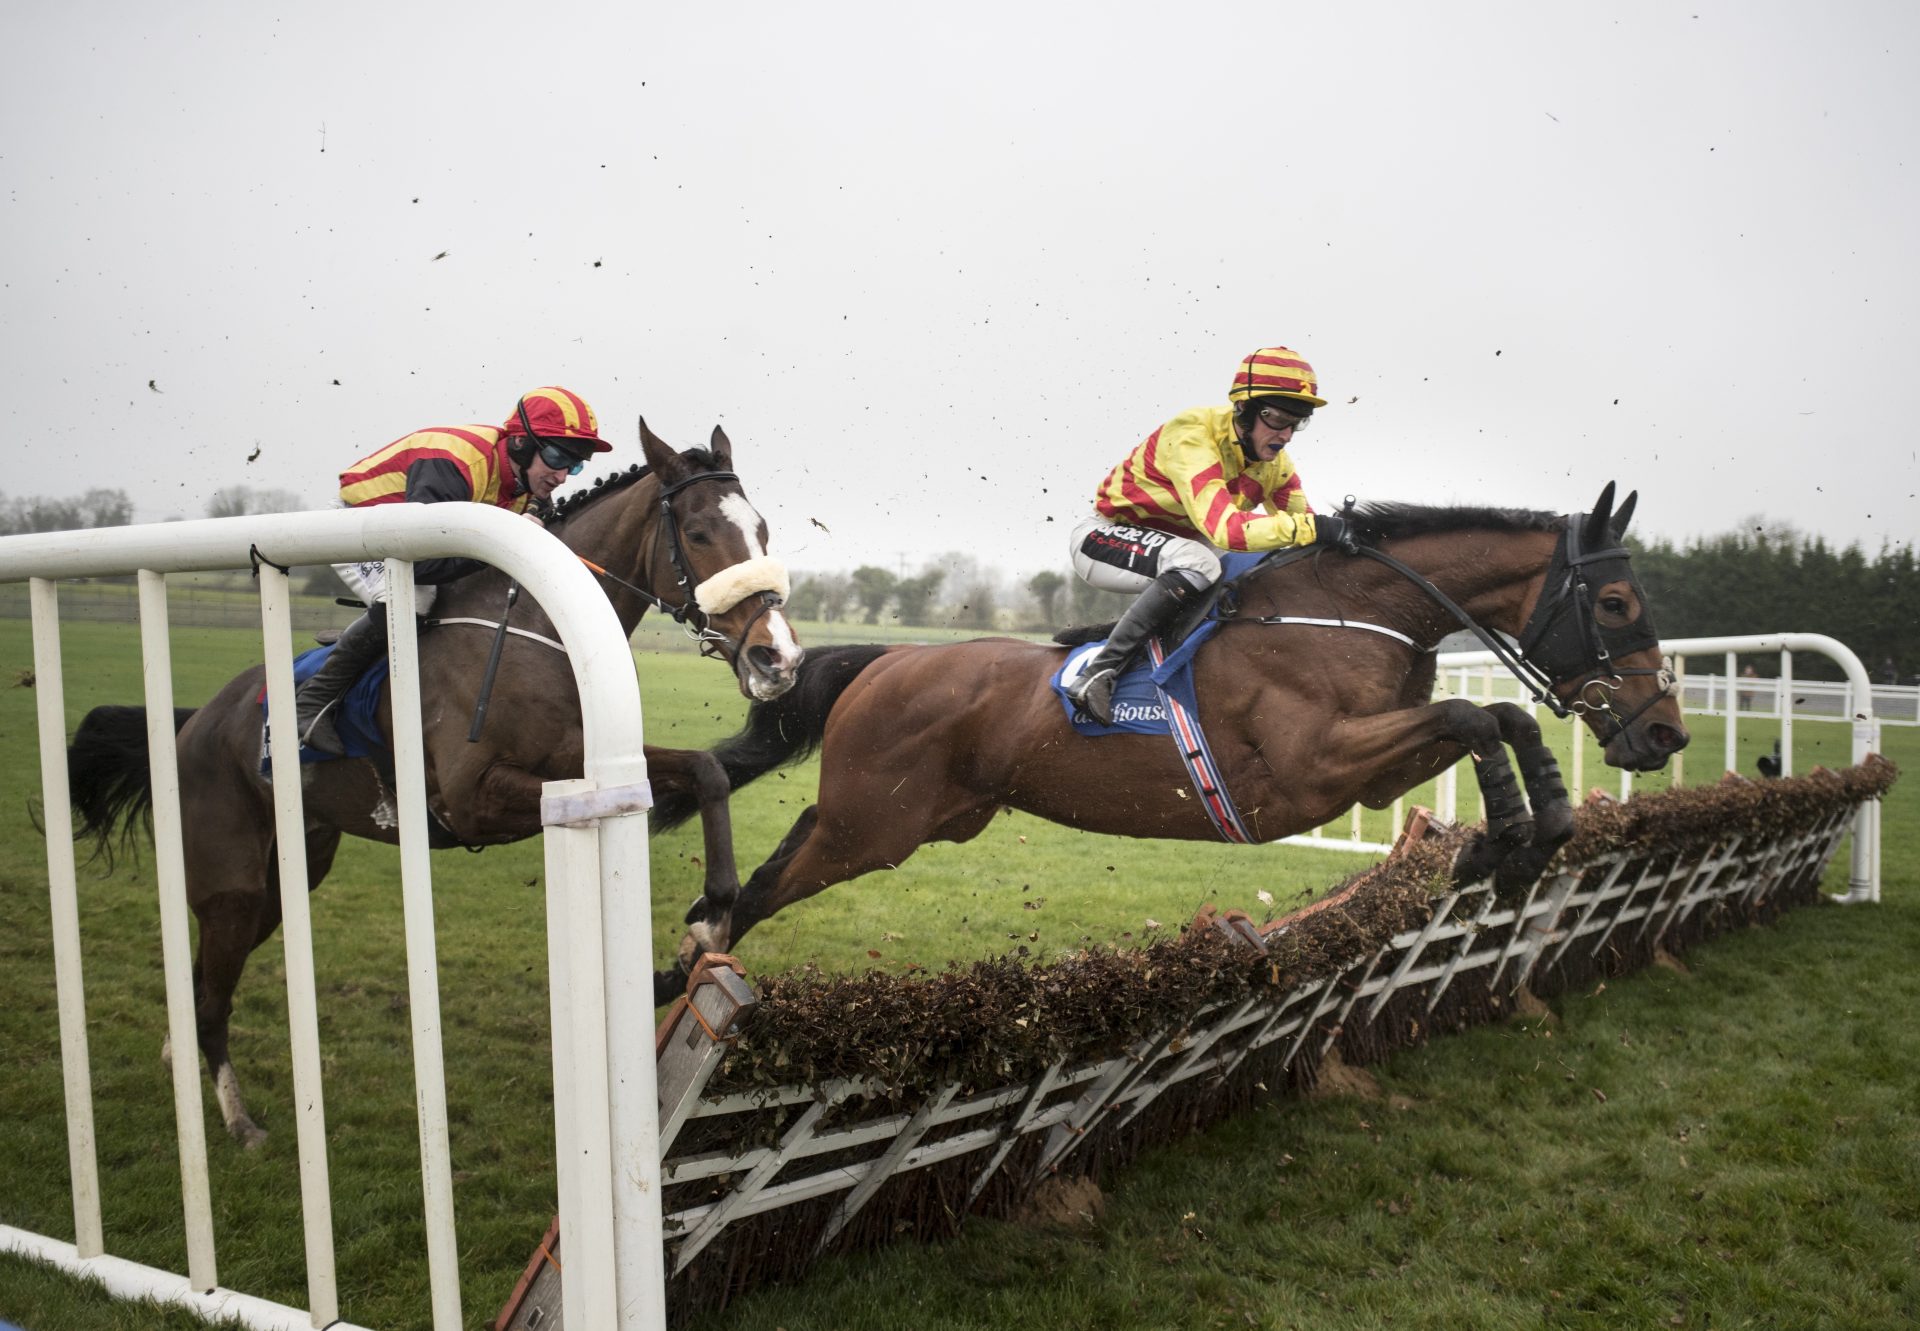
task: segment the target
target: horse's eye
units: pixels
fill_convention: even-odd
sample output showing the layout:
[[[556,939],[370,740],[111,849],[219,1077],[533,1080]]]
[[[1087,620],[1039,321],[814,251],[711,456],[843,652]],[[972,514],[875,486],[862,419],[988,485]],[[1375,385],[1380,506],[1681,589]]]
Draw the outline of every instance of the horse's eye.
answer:
[[[687,531],[687,538],[690,544],[698,546],[708,546],[713,543],[710,535],[703,529],[695,529]]]

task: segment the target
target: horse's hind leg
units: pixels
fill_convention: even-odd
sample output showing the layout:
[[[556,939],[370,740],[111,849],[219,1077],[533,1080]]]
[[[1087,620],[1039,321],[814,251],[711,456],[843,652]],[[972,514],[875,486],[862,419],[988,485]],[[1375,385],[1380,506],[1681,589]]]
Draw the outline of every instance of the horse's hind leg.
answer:
[[[932,840],[967,841],[988,824],[996,807],[955,786],[943,783],[902,797],[899,817],[883,810],[879,816],[865,792],[841,797],[822,814],[817,806],[803,814],[772,857],[751,875],[731,913],[727,943],[736,948],[741,937],[762,920],[831,886],[877,870],[898,868],[917,848]]]
[[[216,1097],[226,1129],[241,1145],[252,1148],[264,1141],[267,1134],[255,1124],[246,1109],[230,1059],[229,1033],[233,994],[251,951],[278,921],[278,902],[262,890],[226,892],[195,905],[200,924],[200,944],[195,966],[196,1021],[199,1045],[214,1083]],[[263,919],[271,914],[272,922],[263,926]]]
[[[195,906],[200,923],[200,950],[195,966],[196,1018],[198,1036],[227,1132],[249,1149],[262,1143],[267,1135],[248,1114],[230,1056],[229,1037],[234,993],[251,952],[273,935],[282,919],[278,865],[270,842],[265,854],[263,890],[233,890],[206,899]],[[306,840],[309,891],[318,886],[329,870],[342,834],[332,829],[310,831]]]

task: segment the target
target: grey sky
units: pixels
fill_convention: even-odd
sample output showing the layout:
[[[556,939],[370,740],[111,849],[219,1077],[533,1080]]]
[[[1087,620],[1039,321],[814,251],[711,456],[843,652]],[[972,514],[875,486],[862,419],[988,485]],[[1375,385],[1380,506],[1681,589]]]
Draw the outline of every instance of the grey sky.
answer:
[[[521,390],[557,381],[585,395],[629,462],[636,414],[683,447],[723,421],[779,553],[801,568],[899,562],[960,548],[1012,573],[1065,565],[1063,539],[1106,469],[1169,414],[1223,398],[1238,359],[1261,344],[1291,344],[1315,364],[1331,404],[1293,450],[1316,507],[1344,496],[1582,508],[1609,477],[1642,491],[1640,531],[1676,537],[1726,530],[1755,513],[1872,549],[1920,530],[1920,469],[1905,389],[1919,356],[1920,9],[1908,3],[1616,5],[881,4],[322,6],[31,3],[11,9],[0,193],[11,496],[125,487],[145,520],[194,515],[225,484],[288,489],[328,505],[340,467],[413,428],[503,420]]]

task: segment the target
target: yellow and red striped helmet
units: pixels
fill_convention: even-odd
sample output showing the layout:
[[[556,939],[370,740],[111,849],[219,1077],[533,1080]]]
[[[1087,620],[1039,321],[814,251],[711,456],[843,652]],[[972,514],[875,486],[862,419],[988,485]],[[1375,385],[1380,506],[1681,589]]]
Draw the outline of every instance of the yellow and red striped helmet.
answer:
[[[1311,366],[1295,352],[1285,347],[1269,347],[1254,351],[1242,361],[1229,394],[1230,400],[1240,402],[1263,397],[1282,397],[1298,400],[1317,408],[1327,404],[1317,394],[1317,378]]]
[[[611,451],[612,445],[598,436],[596,416],[584,399],[563,387],[549,386],[531,390],[520,399],[514,414],[502,427],[511,435],[523,436],[530,432],[539,439],[568,440],[590,445],[593,453]]]

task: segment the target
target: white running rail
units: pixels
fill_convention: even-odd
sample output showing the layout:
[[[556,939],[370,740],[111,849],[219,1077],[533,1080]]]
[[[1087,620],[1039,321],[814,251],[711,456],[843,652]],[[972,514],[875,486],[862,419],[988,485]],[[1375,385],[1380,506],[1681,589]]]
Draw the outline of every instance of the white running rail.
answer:
[[[446,556],[479,558],[508,572],[540,602],[566,644],[582,704],[585,759],[582,779],[547,783],[543,798],[559,1204],[563,1250],[570,1255],[563,1319],[569,1327],[656,1331],[665,1326],[651,971],[629,964],[652,953],[641,699],[627,640],[608,601],[586,569],[555,539],[506,511],[474,504],[409,504],[0,538],[0,582],[30,580],[48,864],[74,1216],[74,1244],[0,1225],[0,1247],[95,1280],[119,1297],[156,1300],[266,1331],[363,1330],[339,1319],[302,828],[300,782],[275,782],[281,874],[309,1303],[300,1310],[219,1286],[208,1184],[184,888],[166,612],[167,574],[248,568],[258,549],[260,598],[275,771],[296,771],[288,582],[277,566],[389,560],[392,671],[403,893],[420,1128],[432,1328],[454,1331],[469,1323],[460,1306],[433,932],[411,562]],[[104,1252],[67,779],[65,713],[56,580],[137,572],[153,771],[155,849],[189,1271],[173,1274]]]

